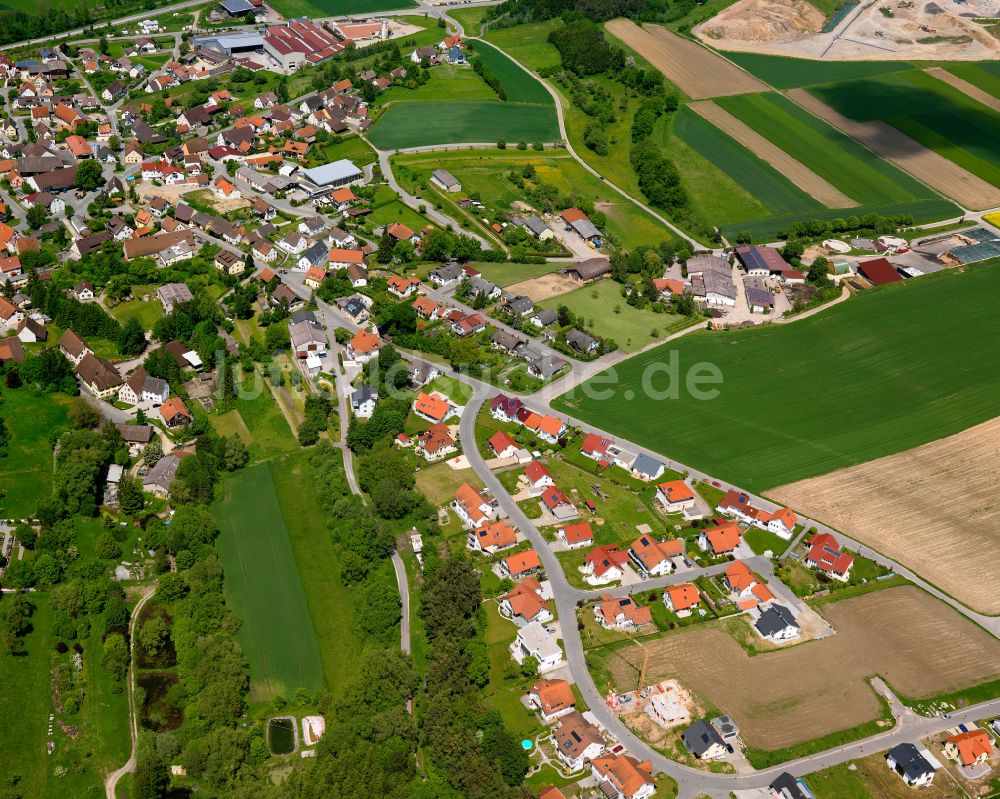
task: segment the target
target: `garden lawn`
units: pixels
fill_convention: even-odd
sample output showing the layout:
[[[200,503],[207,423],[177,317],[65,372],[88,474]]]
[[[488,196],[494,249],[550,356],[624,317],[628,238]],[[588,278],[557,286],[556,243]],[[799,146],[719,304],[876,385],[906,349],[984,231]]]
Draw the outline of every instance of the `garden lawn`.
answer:
[[[613,384],[604,373],[596,378],[607,399],[590,399],[579,389],[555,400],[555,408],[724,479],[759,491],[908,449],[960,431],[996,416],[1000,373],[988,367],[995,342],[1000,336],[1000,302],[994,288],[1000,276],[1000,260],[959,272],[947,271],[864,293],[823,313],[787,325],[721,333],[695,333],[615,366]],[[723,382],[700,385],[702,390],[715,390],[713,399],[697,399],[683,386],[694,366],[715,365]],[[644,372],[655,365],[661,371],[672,357],[677,359],[679,376],[676,397],[669,391],[671,378],[662,371],[647,376],[649,387],[663,394],[655,399],[643,386]],[[746,411],[751,407],[768,407],[766,416]]]
[[[224,587],[227,601],[243,622],[237,637],[250,664],[252,699],[265,702],[279,695],[288,697],[300,687],[312,692],[322,690],[326,684],[315,631],[269,464],[256,464],[226,478],[221,485],[222,498],[213,505],[212,511],[221,531],[217,546],[225,572]],[[302,479],[312,481],[308,474]]]
[[[578,317],[584,317],[588,320],[587,329],[606,338],[613,339],[623,351],[630,352],[638,350],[655,340],[695,323],[700,317],[686,317],[669,313],[657,313],[648,308],[641,310],[629,306],[621,295],[621,285],[612,281],[604,280],[543,301],[538,305],[556,309],[564,304]]]
[[[837,83],[809,89],[821,100],[852,119],[859,121],[882,120],[988,182],[1000,187],[1000,151],[995,144],[1000,138],[1000,116],[958,90],[922,71],[912,71]]]
[[[438,144],[494,142],[501,138],[515,143],[520,140],[551,142],[559,139],[559,131],[554,107],[495,101],[399,103],[390,107],[371,128],[368,139],[382,151]]]
[[[496,602],[486,601],[483,606],[487,622],[485,633],[485,641],[489,648],[491,665],[489,683],[480,693],[485,703],[501,714],[506,730],[518,739],[534,738],[543,728],[536,716],[521,703],[521,697],[537,679],[521,677],[519,672],[517,678],[509,679],[504,676],[509,663],[514,663],[508,648],[518,632],[514,624],[505,620],[500,616]]]
[[[454,497],[456,491],[462,484],[467,483],[478,488],[482,487],[482,483],[472,469],[453,470],[445,461],[430,465],[421,465],[420,471],[416,472],[416,487],[427,499],[432,505],[439,506],[447,505]],[[425,421],[424,427],[428,426]]]
[[[298,449],[298,445],[289,427],[286,419],[282,413],[268,387],[261,382],[258,393],[251,399],[237,399],[235,405],[252,437],[252,442],[248,448],[252,459],[261,460],[277,455],[284,454]]]
[[[111,310],[111,314],[123,324],[134,318],[138,320],[144,330],[150,331],[163,315],[163,309],[161,304],[155,300],[148,300],[132,299],[114,306]]]
[[[356,597],[340,580],[341,557],[324,522],[325,515],[320,505],[307,450],[301,450],[291,455],[276,459],[268,465],[288,532],[289,539],[315,632],[327,688],[336,695],[350,679],[356,676],[362,645],[350,621],[354,616]]]
[[[21,518],[31,515],[36,511],[39,501],[52,493],[53,451],[49,437],[53,431],[68,427],[67,417],[70,399],[63,394],[43,394],[36,396],[26,387],[15,390],[4,390],[0,395],[0,415],[4,420],[11,434],[7,449],[7,457],[0,460],[1,485],[7,496],[0,500],[3,518]]]

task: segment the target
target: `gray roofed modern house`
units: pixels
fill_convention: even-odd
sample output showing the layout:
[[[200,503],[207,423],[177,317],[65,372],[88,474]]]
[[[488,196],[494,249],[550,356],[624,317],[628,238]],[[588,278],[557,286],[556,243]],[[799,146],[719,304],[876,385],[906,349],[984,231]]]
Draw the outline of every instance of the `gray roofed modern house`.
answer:
[[[502,330],[498,329],[492,333],[491,338],[493,345],[508,352],[513,352],[519,346],[525,342],[523,340]]]
[[[774,604],[762,613],[754,625],[758,632],[764,637],[773,637],[793,627],[797,632],[799,626],[790,610],[785,606]]]
[[[538,216],[534,214],[528,216],[521,219],[522,224],[535,236],[539,237],[551,228]]]
[[[576,329],[572,329],[566,335],[566,343],[573,349],[580,353],[585,354],[589,353],[595,350],[600,346],[597,340],[585,333]]]
[[[640,453],[636,458],[632,465],[632,471],[637,473],[650,479],[654,479],[660,475],[665,468],[663,463],[647,455]]]
[[[356,410],[369,401],[378,399],[378,393],[371,385],[365,384],[351,393],[351,399],[352,409]]]
[[[813,794],[806,789],[804,785],[796,778],[788,772],[782,772],[769,786],[772,796],[782,799],[813,799]]]
[[[531,299],[525,296],[520,296],[511,299],[505,304],[511,313],[520,316],[524,316],[533,312],[535,307]]]
[[[322,241],[318,241],[305,250],[300,257],[300,259],[306,259],[311,266],[318,266],[322,264],[328,263],[329,255],[329,249]]]
[[[443,169],[437,169],[432,172],[431,181],[447,192],[456,192],[461,190],[461,183],[456,177],[449,172]]]
[[[540,327],[546,327],[558,321],[558,314],[554,309],[548,308],[543,308],[536,313],[529,321]]]
[[[313,311],[306,309],[300,309],[290,314],[289,319],[290,323],[308,322],[315,325],[319,324],[318,320]]]
[[[143,490],[159,493],[167,493],[176,475],[181,459],[172,453],[160,458],[155,465],[143,478]]]
[[[889,750],[885,757],[889,766],[901,776],[907,784],[926,782],[933,778],[935,767],[913,743],[902,743]]]
[[[499,289],[497,285],[479,276],[469,277],[468,284],[470,295],[475,296],[481,294],[487,297],[495,295]]]
[[[168,313],[172,310],[174,306],[188,302],[194,299],[192,292],[184,283],[169,283],[161,286],[156,289],[157,297]]]
[[[302,171],[303,175],[311,182],[319,187],[334,187],[343,186],[363,178],[363,172],[348,159],[342,159],[337,161]]]
[[[413,361],[410,366],[409,371],[409,377],[412,383],[419,386],[424,385],[434,378],[440,371],[433,365],[423,361]]]
[[[686,747],[693,756],[700,759],[712,751],[713,747],[725,746],[720,736],[708,722],[702,719],[694,722],[682,733],[682,739]]]
[[[567,362],[560,358],[550,355],[543,355],[530,362],[529,370],[536,376],[543,380],[547,380],[556,374],[565,366]]]
[[[429,273],[429,278],[434,282],[443,285],[459,280],[464,273],[461,267],[457,264],[453,264],[449,263],[436,268]]]
[[[362,317],[366,317],[368,310],[367,306],[359,299],[355,297],[351,297],[346,300],[342,306],[338,302],[338,306],[356,322],[361,321]]]

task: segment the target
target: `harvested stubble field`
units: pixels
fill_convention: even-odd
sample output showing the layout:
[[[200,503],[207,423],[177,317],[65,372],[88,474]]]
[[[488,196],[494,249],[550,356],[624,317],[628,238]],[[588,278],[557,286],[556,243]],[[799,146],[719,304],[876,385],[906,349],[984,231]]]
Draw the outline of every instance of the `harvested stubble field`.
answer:
[[[538,302],[570,292],[580,288],[580,282],[559,273],[553,273],[513,284],[507,287],[509,291],[515,294],[527,296],[534,302]]]
[[[641,27],[630,20],[616,19],[605,24],[606,29],[661,71],[668,80],[675,84],[687,95],[693,99],[701,99],[768,90],[765,85],[727,60],[698,44],[683,38],[661,26],[649,24]]]
[[[804,191],[829,208],[846,208],[858,205],[855,201],[742,121],[711,101],[704,101],[690,104],[691,109],[728,134],[758,157],[768,163]]]
[[[972,608],[987,614],[1000,614],[1000,593],[996,589],[1000,576],[1000,566],[994,557],[983,557],[983,553],[994,552],[1000,544],[1000,504],[996,497],[996,475],[1000,467],[1000,417],[951,436],[904,452],[780,487],[770,493],[777,499],[827,523],[900,562]]]
[[[826,639],[797,645],[785,650],[750,657],[727,633],[704,626],[646,643],[643,651],[633,646],[609,658],[608,666],[619,687],[633,683],[644,651],[650,652],[648,675],[650,681],[673,677],[736,720],[749,747],[774,751],[877,719],[881,705],[866,680],[877,673],[902,695],[921,698],[964,689],[1000,677],[1000,642],[947,606],[914,587],[906,586],[878,591],[826,605],[823,610],[838,633]]]

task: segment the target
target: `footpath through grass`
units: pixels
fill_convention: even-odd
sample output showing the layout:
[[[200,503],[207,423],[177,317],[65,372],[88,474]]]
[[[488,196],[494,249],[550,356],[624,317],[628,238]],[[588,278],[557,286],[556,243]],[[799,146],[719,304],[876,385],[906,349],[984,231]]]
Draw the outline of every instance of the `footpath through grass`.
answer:
[[[225,572],[225,592],[227,601],[243,622],[237,637],[250,664],[252,699],[266,701],[278,695],[288,697],[301,686],[312,692],[323,689],[324,679],[316,636],[282,509],[272,478],[270,464],[263,463],[250,466],[224,480],[220,489],[222,496],[211,509],[221,531],[218,547]]]
[[[593,387],[607,398],[588,398],[580,388],[555,400],[555,408],[725,479],[758,491],[902,451],[958,432],[995,416],[1000,388],[1000,372],[989,367],[1000,332],[1000,300],[994,288],[1000,276],[1000,260],[959,272],[951,270],[866,292],[821,314],[789,324],[725,333],[695,333],[637,356],[594,378]],[[714,397],[699,399],[685,386],[686,375],[696,368],[721,374],[721,383],[701,384],[702,390],[715,389]],[[676,395],[667,370],[672,358],[677,364]]]

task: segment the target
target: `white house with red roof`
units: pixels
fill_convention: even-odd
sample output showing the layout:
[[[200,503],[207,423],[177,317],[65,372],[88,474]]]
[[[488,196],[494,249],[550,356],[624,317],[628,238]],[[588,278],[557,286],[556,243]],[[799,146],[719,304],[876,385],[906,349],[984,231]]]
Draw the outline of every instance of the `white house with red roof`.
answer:
[[[535,493],[541,492],[545,488],[554,486],[554,478],[544,464],[536,460],[534,460],[527,464],[524,470],[524,476],[528,483],[531,491]]]
[[[542,564],[537,552],[533,549],[528,549],[502,558],[499,563],[499,571],[502,576],[516,580],[520,580],[541,570]]]
[[[732,555],[741,542],[743,533],[739,525],[734,522],[716,519],[716,524],[711,527],[702,529],[697,540],[698,546],[702,551],[709,552],[716,556]]]
[[[591,762],[592,776],[601,788],[601,793],[611,799],[648,799],[654,795],[656,788],[654,780],[652,763],[648,761],[641,762],[630,756],[622,754],[598,758]]]
[[[625,566],[629,560],[629,553],[613,545],[605,545],[594,548],[586,555],[583,566],[579,570],[585,577],[587,583],[593,585],[604,585],[623,580]]]
[[[547,511],[559,521],[566,521],[577,517],[577,511],[568,498],[558,487],[551,485],[544,488],[540,496],[541,501]]]
[[[515,455],[519,448],[518,444],[510,435],[503,431],[498,431],[489,438],[489,446],[497,458],[506,458]]]
[[[684,511],[694,507],[696,499],[694,491],[690,488],[684,480],[674,480],[658,484],[655,497],[657,502],[661,504],[668,513],[675,513]]]
[[[652,622],[652,616],[650,608],[637,605],[630,596],[616,598],[607,593],[594,605],[594,618],[604,629],[632,630],[638,627]]]
[[[592,545],[594,540],[593,532],[591,526],[588,522],[581,522],[576,524],[568,525],[560,527],[557,532],[557,538],[563,545],[568,550],[578,549]]]
[[[633,543],[629,550],[629,556],[632,562],[644,577],[655,577],[668,575],[676,569],[672,558],[682,555],[684,550],[684,543],[682,539],[661,542],[652,536],[644,534]]]
[[[504,598],[499,605],[502,615],[520,624],[526,624],[534,622],[545,623],[552,621],[554,616],[547,604],[544,590],[540,582],[533,577],[528,577],[521,580]]]
[[[741,610],[750,610],[771,601],[775,598],[773,594],[761,578],[756,574],[742,561],[735,561],[728,566],[723,575],[725,583],[729,588],[733,600]]]
[[[544,723],[550,723],[558,718],[571,712],[575,709],[575,696],[569,683],[565,680],[541,680],[533,686],[527,697],[529,707],[537,708]]]
[[[463,483],[456,491],[451,505],[460,519],[466,527],[477,528],[489,521],[495,520],[498,511],[492,499],[482,492],[477,490],[467,483]]]
[[[518,542],[517,532],[515,528],[502,521],[498,521],[490,524],[485,524],[469,532],[467,546],[471,550],[487,556],[492,556],[501,551],[514,547]]]
[[[804,561],[806,566],[820,571],[832,578],[846,583],[850,578],[850,572],[854,558],[842,550],[838,541],[832,534],[824,533],[817,533],[807,540],[809,548]]]
[[[598,462],[607,460],[607,452],[608,448],[614,441],[595,433],[588,433],[581,446],[581,453]]]
[[[663,599],[665,606],[679,617],[687,617],[700,605],[701,599],[698,589],[693,583],[682,583],[675,585],[669,586],[664,590]]]

